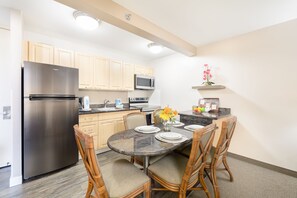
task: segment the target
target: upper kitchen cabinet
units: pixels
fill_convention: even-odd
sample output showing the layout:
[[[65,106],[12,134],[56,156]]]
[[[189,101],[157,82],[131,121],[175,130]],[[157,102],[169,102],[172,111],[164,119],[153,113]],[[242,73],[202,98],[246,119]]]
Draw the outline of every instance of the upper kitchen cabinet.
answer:
[[[55,65],[59,65],[69,67],[74,67],[74,53],[73,51],[59,48],[55,48],[54,51],[54,63]]]
[[[79,69],[79,88],[82,89],[91,89],[93,85],[93,72],[94,74],[93,65],[93,58],[91,55],[80,53],[75,53],[75,67]]]
[[[94,85],[93,85],[95,89],[105,89],[105,90],[109,89],[110,79],[109,81],[110,76],[109,61],[107,58],[99,57],[95,56],[97,57],[94,57],[94,72],[93,76],[94,80]]]
[[[40,43],[30,42],[29,43],[29,61],[43,63],[49,64],[53,64],[54,62],[54,47],[50,45]]]
[[[110,59],[110,89],[113,90],[123,90],[123,66],[121,61],[117,60]]]
[[[135,74],[138,74],[152,76],[153,74],[153,70],[152,68],[138,65],[135,65]]]
[[[29,46],[28,41],[23,41],[22,44],[22,61],[28,61],[29,59],[28,60],[29,56],[28,58],[29,54]]]
[[[134,65],[132,64],[124,63],[123,66],[123,89],[126,90],[130,90],[128,91],[134,90]]]

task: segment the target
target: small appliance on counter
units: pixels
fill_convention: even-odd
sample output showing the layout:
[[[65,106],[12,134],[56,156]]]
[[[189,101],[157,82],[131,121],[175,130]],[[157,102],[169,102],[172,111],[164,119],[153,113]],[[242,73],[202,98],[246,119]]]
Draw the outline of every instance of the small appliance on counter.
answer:
[[[90,111],[91,110],[90,105],[90,103],[89,96],[84,96],[82,99],[82,111]]]
[[[124,105],[122,104],[121,99],[115,99],[115,107],[121,109],[122,109]]]

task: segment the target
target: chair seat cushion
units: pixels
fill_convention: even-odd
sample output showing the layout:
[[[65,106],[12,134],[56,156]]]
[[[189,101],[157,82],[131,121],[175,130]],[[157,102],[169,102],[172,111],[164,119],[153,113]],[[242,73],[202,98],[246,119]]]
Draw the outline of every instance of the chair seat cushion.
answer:
[[[180,185],[182,181],[182,178],[184,174],[188,160],[188,158],[184,157],[184,156],[173,153],[172,153],[168,155],[159,160],[148,167],[149,171],[153,173],[164,180],[173,184]]]
[[[101,167],[104,182],[110,197],[122,197],[126,195],[140,187],[145,183],[150,180],[150,178],[128,161],[124,159],[121,159],[105,165]]]

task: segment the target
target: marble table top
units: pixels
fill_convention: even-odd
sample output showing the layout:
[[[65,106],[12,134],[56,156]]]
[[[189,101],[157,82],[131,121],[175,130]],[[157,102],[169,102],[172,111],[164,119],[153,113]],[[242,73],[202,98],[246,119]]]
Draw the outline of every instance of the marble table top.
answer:
[[[108,139],[107,143],[109,148],[119,153],[131,156],[152,156],[164,154],[174,150],[179,147],[186,144],[192,140],[193,132],[187,130],[182,127],[178,128],[176,127],[172,127],[171,132],[179,133],[189,138],[185,142],[179,143],[168,143],[160,141],[155,138],[155,133],[147,134],[134,131],[134,129],[124,131],[113,135]],[[162,130],[159,132],[164,132],[162,126],[157,126]]]

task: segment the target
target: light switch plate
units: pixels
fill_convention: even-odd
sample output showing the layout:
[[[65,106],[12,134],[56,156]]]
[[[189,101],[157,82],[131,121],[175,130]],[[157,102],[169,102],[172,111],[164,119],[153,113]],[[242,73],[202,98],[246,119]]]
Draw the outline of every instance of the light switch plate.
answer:
[[[3,120],[7,120],[11,119],[11,106],[3,106]]]

